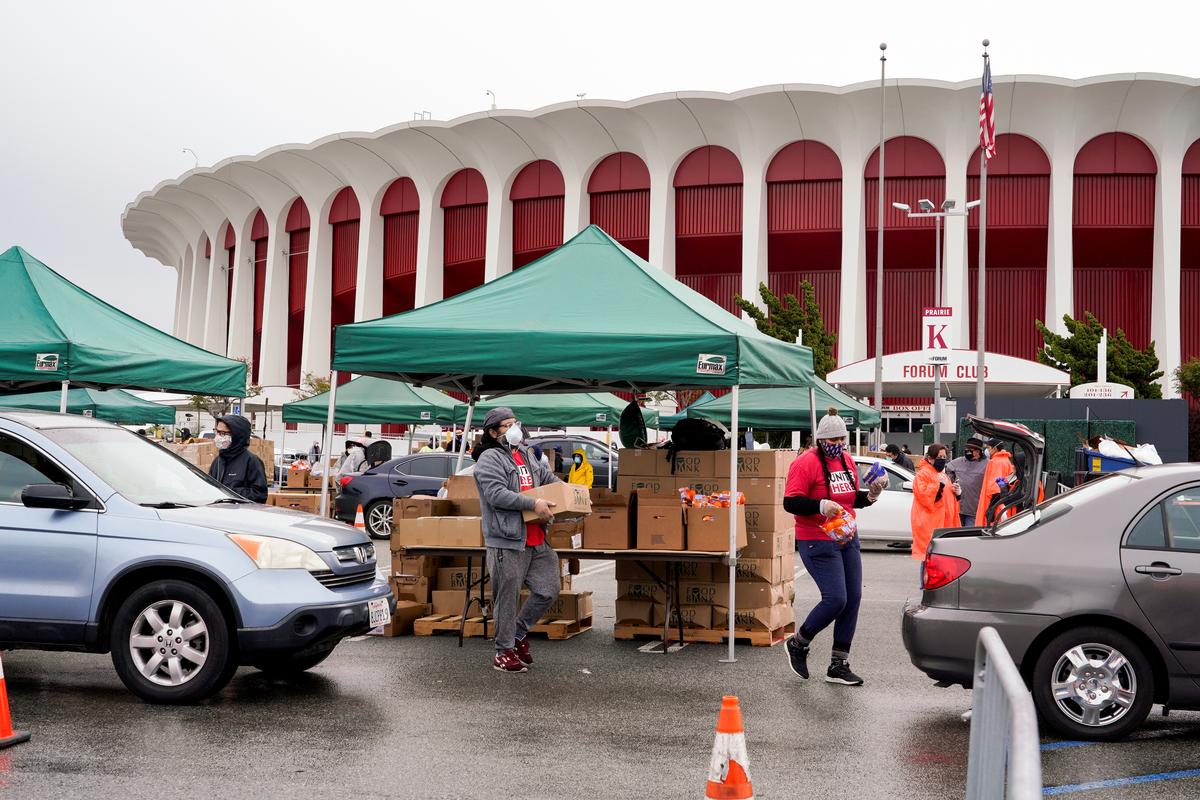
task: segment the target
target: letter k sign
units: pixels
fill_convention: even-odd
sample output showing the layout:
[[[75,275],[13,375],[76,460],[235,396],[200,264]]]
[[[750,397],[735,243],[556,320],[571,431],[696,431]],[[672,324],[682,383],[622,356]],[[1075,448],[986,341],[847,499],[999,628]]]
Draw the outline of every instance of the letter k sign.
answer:
[[[949,349],[949,348],[943,337],[948,327],[946,324],[928,324],[927,329],[928,336],[926,349]]]

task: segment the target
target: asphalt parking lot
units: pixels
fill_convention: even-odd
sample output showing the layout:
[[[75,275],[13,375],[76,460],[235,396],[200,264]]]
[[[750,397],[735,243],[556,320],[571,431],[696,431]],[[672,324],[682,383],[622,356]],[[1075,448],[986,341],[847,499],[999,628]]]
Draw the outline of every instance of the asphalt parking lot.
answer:
[[[364,639],[344,643],[328,661],[297,681],[273,681],[244,668],[222,694],[199,707],[149,707],[123,690],[106,656],[21,651],[3,654],[15,723],[34,732],[34,741],[0,752],[0,798],[121,797],[172,794],[228,798],[495,798],[701,797],[718,706],[724,692],[741,696],[755,793],[759,798],[954,798],[964,794],[968,728],[958,717],[971,704],[968,692],[937,688],[910,664],[899,637],[899,611],[905,596],[914,590],[916,566],[906,553],[874,552],[865,554],[865,597],[851,664],[868,682],[858,689],[799,679],[787,670],[783,648],[739,648],[737,665],[718,663],[725,649],[695,644],[668,656],[638,652],[638,644],[611,639],[614,585],[611,565],[577,579],[577,587],[596,591],[597,627],[565,642],[534,641],[536,668],[526,675],[504,675],[490,669],[491,642],[470,639],[460,651],[453,637]],[[1176,712],[1163,719],[1158,708],[1133,740],[1117,744],[1085,744],[1043,739],[1043,776],[1047,794],[1099,798],[1200,797],[1200,774],[1195,753],[1200,740],[1200,714]],[[805,611],[817,595],[809,578],[799,577],[797,608]],[[827,634],[813,648],[819,662],[829,651]]]

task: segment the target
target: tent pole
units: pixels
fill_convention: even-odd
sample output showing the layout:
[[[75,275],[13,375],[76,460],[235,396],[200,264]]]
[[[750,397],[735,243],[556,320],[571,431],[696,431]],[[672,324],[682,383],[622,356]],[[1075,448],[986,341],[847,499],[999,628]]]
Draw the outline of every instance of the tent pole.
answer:
[[[731,475],[728,554],[729,570],[729,585],[727,605],[728,615],[728,650],[726,658],[720,660],[724,663],[736,663],[734,633],[736,610],[737,515],[738,467],[737,461],[738,451],[738,420],[739,388],[736,384],[732,387],[731,408],[732,446],[730,450],[730,467]]]
[[[476,399],[473,394],[469,401],[463,432],[462,442],[458,456],[455,471],[456,474],[461,471],[464,460],[471,426]]]
[[[409,425],[408,445],[407,452],[404,454],[407,455],[411,454],[412,450],[413,443],[416,425]],[[453,442],[453,438],[452,436],[451,442]]]
[[[816,441],[817,417],[816,402],[816,395],[815,388],[811,387],[809,389],[810,417],[811,433],[810,440],[815,447]]]
[[[323,518],[328,516],[329,502],[329,486],[330,464],[334,426],[337,386],[338,386],[339,372],[335,370],[331,374],[326,423],[322,457],[323,464],[320,509],[320,514]]]
[[[69,380],[63,380],[61,383],[60,406],[59,411],[61,413],[67,413],[68,404]]]
[[[281,488],[284,482],[283,477],[284,473],[283,468],[284,457],[286,452],[286,440],[287,428],[286,430],[286,423],[281,433],[280,450],[278,461],[279,472],[278,487]]]
[[[613,426],[608,426],[608,437],[605,443],[608,445],[609,451],[607,454],[608,460],[608,487],[610,491],[616,489],[613,485],[613,460],[611,451]]]

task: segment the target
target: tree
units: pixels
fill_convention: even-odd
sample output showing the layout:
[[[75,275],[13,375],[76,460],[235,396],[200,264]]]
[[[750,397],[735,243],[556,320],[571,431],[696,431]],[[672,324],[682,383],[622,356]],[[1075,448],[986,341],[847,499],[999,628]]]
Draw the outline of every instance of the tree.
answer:
[[[1188,457],[1190,461],[1200,461],[1200,358],[1194,358],[1179,366],[1174,372],[1174,380],[1176,389],[1188,399]]]
[[[208,413],[214,420],[229,413],[236,398],[213,395],[192,395],[189,407],[199,412]],[[244,357],[236,359],[246,365],[246,372],[247,386],[243,397],[251,397],[261,393],[262,389],[260,385],[251,382],[252,364],[249,358]],[[199,419],[196,431],[199,432]]]
[[[1041,320],[1035,320],[1035,325],[1044,342],[1044,348],[1037,352],[1037,360],[1043,364],[1068,372],[1073,386],[1096,381],[1098,373],[1097,352],[1104,325],[1091,313],[1085,311],[1083,321],[1064,314],[1063,320],[1068,332],[1065,336],[1054,333]],[[1110,332],[1107,345],[1107,377],[1109,381],[1134,387],[1136,399],[1162,399],[1162,389],[1156,381],[1163,377],[1153,341],[1142,351],[1129,342],[1123,330],[1117,329],[1115,333]]]
[[[330,391],[331,386],[329,378],[315,375],[311,372],[305,372],[301,383],[298,389],[298,394],[301,399],[306,399],[313,396]]]
[[[792,294],[787,294],[781,299],[772,292],[766,284],[760,283],[759,292],[767,310],[766,314],[755,304],[739,295],[735,296],[735,303],[753,319],[758,329],[768,335],[786,342],[795,342],[799,332],[803,331],[803,344],[812,350],[815,373],[823,379],[836,367],[833,351],[837,335],[827,330],[811,283],[803,281],[800,286],[803,302]]]

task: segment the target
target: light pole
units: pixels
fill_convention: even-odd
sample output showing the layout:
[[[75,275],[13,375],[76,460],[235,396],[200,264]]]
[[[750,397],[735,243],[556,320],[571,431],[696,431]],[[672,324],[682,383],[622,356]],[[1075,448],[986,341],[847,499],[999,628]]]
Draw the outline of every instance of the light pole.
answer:
[[[941,211],[935,211],[936,207],[932,201],[923,198],[918,201],[919,212],[913,212],[908,204],[893,202],[893,207],[906,213],[909,218],[920,218],[931,217],[935,219],[935,306],[942,307],[942,262],[941,227],[943,218],[967,216],[972,209],[979,205],[979,200],[969,201],[963,210],[955,210],[956,201],[952,199],[944,199],[941,205]],[[941,421],[939,404],[941,391],[940,366],[935,364],[934,392],[931,413],[931,419],[936,439]]]

